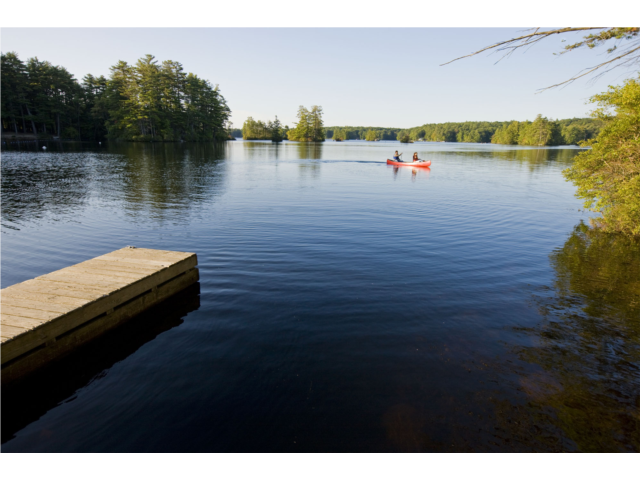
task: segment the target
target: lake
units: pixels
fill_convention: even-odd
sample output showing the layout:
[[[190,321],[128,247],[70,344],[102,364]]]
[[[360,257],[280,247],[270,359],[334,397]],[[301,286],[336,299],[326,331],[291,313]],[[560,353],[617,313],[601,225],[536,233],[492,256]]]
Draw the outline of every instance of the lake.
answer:
[[[640,450],[640,244],[589,230],[589,215],[561,174],[580,150],[572,147],[538,148],[455,143],[339,142],[308,144],[235,141],[220,145],[172,144],[48,144],[48,151],[2,151],[2,288],[129,245],[198,253],[200,283],[18,386],[2,389],[2,451],[257,452],[636,451]],[[396,168],[385,164],[396,149],[433,161],[430,169]]]

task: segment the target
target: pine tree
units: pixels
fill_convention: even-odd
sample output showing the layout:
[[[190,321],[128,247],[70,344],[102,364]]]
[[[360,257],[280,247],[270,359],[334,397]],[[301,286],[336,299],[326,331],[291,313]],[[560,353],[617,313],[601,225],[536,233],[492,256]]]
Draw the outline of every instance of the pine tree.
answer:
[[[281,122],[279,120],[277,116],[276,116],[274,121],[271,125],[271,141],[277,143],[282,142],[283,138],[283,134]]]

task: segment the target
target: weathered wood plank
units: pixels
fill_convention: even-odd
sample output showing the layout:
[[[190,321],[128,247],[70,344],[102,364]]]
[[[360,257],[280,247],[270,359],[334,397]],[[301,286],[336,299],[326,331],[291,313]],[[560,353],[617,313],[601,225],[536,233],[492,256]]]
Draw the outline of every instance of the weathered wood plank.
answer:
[[[141,311],[197,281],[198,277],[196,255],[191,253],[125,248],[42,276],[1,290],[2,311],[1,316],[2,329],[0,333],[2,340],[1,358],[4,383],[5,365],[11,365],[14,373],[20,370],[15,364],[23,364],[23,358],[32,357],[31,352],[38,352],[37,358],[52,358],[66,349],[65,345],[76,345],[81,336],[75,332],[93,332],[89,336],[97,334],[114,323],[114,319],[122,319]]]
[[[9,304],[13,299],[20,300],[31,300],[41,302],[45,302],[49,304],[55,304],[61,306],[65,306],[80,307],[88,302],[85,300],[71,297],[56,295],[30,292],[32,291],[18,289],[7,292],[8,288],[1,291],[1,302],[4,303],[6,299],[10,299]]]
[[[19,335],[27,331],[28,330],[22,327],[16,327],[12,325],[4,324],[0,325],[0,329],[2,337],[5,337],[9,335],[14,336]]]
[[[3,316],[6,314],[19,317],[22,317],[40,320],[50,320],[56,318],[60,316],[60,314],[55,312],[48,312],[40,310],[36,310],[29,308],[18,307],[2,304],[2,312]]]
[[[19,287],[13,286],[8,288],[17,287],[16,290],[12,290],[11,294],[18,291],[32,292],[38,294],[51,294],[70,297],[72,298],[90,300],[98,298],[103,295],[113,291],[113,289],[109,289],[93,287],[66,284],[45,280],[39,278],[22,283]]]
[[[97,260],[91,260],[77,265],[78,267],[87,268],[96,268],[101,270],[123,272],[149,274],[155,272],[164,267],[151,266],[136,264],[128,264],[124,262],[117,262]]]
[[[2,295],[2,305],[4,309],[7,306],[18,307],[39,310],[50,312],[54,312],[58,314],[66,313],[79,307],[78,306],[66,305],[62,305],[34,300],[14,297]]]
[[[138,259],[129,257],[120,257],[108,255],[105,255],[100,257],[96,257],[97,259],[110,261],[115,264],[116,263],[121,263],[127,265],[139,265],[154,266],[163,267],[168,266],[172,263],[170,261],[160,260],[154,260],[143,258]]]
[[[118,288],[129,283],[126,280],[114,278],[106,278],[103,276],[88,274],[75,273],[72,271],[61,271],[55,272],[37,278],[42,279],[76,285],[83,285],[103,287],[113,287]]]
[[[48,321],[49,320],[27,318],[23,317],[19,317],[12,315],[8,314],[4,314],[2,321],[2,326],[8,326],[13,327],[27,331],[32,329]]]
[[[67,271],[73,273],[78,273],[82,275],[96,275],[105,277],[120,278],[127,280],[140,280],[141,278],[148,277],[159,270],[132,272],[126,272],[114,269],[100,268],[96,266],[83,266],[81,267],[76,267]]]
[[[19,361],[9,362],[2,367],[2,383],[9,382],[33,371],[62,356],[83,344],[93,339],[109,330],[118,326],[145,310],[168,298],[198,281],[199,276],[197,268],[191,269],[145,295],[137,298],[123,307],[115,310],[111,313],[92,322],[88,322],[69,335],[63,335],[43,348],[38,349],[22,357]]]
[[[139,279],[144,277],[153,272],[126,272],[115,270],[109,270],[100,268],[82,267],[74,267],[69,269],[65,269],[64,273],[74,275],[79,274],[96,276],[96,278],[102,277],[106,280],[110,278],[117,279],[121,279],[125,281],[132,279]]]

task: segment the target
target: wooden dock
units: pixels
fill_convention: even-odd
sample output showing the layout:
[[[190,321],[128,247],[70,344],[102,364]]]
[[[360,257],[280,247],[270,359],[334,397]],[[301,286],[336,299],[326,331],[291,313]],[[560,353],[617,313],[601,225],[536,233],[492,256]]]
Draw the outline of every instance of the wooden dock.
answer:
[[[81,263],[0,290],[1,379],[3,384],[14,380],[34,371],[120,324],[198,281],[197,258],[196,253],[189,253],[127,247]]]

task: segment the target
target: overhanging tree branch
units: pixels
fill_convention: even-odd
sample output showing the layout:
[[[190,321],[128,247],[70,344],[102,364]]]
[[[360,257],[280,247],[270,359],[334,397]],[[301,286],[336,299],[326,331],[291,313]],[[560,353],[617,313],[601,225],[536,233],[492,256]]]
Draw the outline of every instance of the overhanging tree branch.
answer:
[[[606,27],[584,27],[580,28],[565,28],[548,31],[538,32],[539,28],[536,29],[533,33],[514,38],[506,41],[499,42],[472,53],[452,60],[439,66],[443,66],[454,62],[461,59],[470,57],[491,49],[503,50],[507,48],[514,50],[537,42],[552,35],[578,31],[602,29]],[[523,43],[519,45],[511,45],[519,41],[523,41]]]
[[[602,75],[616,68],[640,63],[640,40],[634,39],[640,32],[640,28],[636,27],[567,27],[558,29],[542,31],[538,27],[531,33],[499,42],[467,55],[452,60],[439,66],[443,66],[459,60],[477,55],[483,52],[493,50],[506,52],[496,63],[509,56],[516,50],[523,47],[528,47],[550,36],[580,31],[601,30],[601,32],[586,35],[582,41],[566,46],[561,55],[585,46],[591,49],[601,45],[610,40],[633,40],[620,52],[616,44],[606,52],[611,55],[615,50],[620,54],[614,58],[608,60],[586,70],[564,81],[539,90],[540,92],[563,85],[569,84],[578,79],[601,70],[594,78],[598,78]]]
[[[607,65],[609,65],[637,51],[640,51],[640,46],[639,46],[611,60],[602,63],[596,66],[589,69],[585,72],[581,74],[575,76],[563,82],[541,89],[540,92],[566,84],[570,83],[580,78],[590,74],[594,72]],[[640,60],[640,52],[638,55],[631,57],[624,61],[600,73],[600,75],[619,67],[632,63],[636,61]]]

